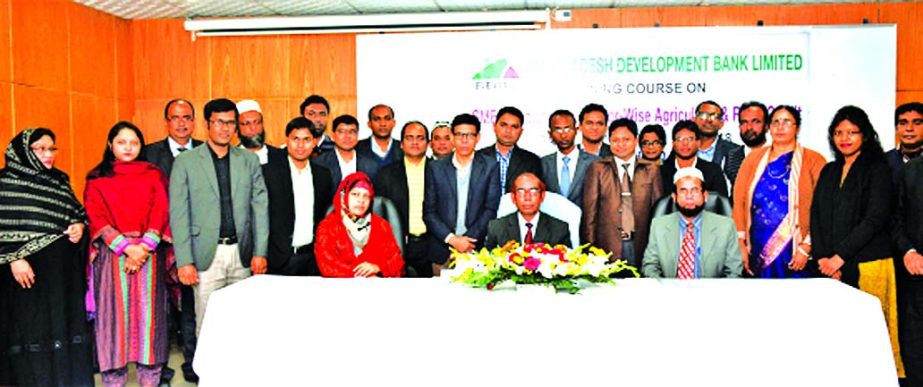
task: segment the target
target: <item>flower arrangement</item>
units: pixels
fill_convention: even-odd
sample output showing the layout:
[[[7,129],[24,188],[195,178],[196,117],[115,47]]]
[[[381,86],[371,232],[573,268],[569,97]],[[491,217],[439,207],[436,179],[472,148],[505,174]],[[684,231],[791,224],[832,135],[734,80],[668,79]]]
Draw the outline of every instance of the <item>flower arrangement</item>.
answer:
[[[450,267],[454,269],[450,277],[453,282],[459,282],[474,287],[485,287],[490,290],[502,283],[509,281],[515,284],[534,284],[551,286],[557,291],[565,291],[572,294],[578,293],[580,289],[578,280],[594,283],[614,283],[610,275],[627,271],[630,276],[639,277],[637,269],[620,260],[611,263],[608,258],[612,255],[587,244],[571,250],[562,245],[553,246],[541,243],[521,245],[512,241],[501,247],[497,247],[489,251],[485,247],[476,252],[461,253],[451,248]]]

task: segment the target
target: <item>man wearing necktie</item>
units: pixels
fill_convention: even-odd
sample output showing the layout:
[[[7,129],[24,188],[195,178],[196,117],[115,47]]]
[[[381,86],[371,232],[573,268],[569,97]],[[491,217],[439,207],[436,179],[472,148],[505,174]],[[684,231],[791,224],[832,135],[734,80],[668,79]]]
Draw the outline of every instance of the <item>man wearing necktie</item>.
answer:
[[[644,254],[641,273],[646,277],[687,279],[704,278],[739,277],[742,269],[741,255],[736,238],[736,226],[732,219],[703,210],[708,194],[703,188],[705,179],[701,171],[693,167],[680,168],[674,176],[674,187],[673,198],[678,211],[673,213],[657,217],[652,221],[650,239]]]
[[[489,221],[485,247],[491,249],[498,246],[502,246],[509,242],[514,241],[524,244],[537,243],[546,243],[553,246],[559,244],[572,247],[570,233],[566,223],[549,215],[540,213],[540,207],[545,197],[546,186],[536,175],[527,172],[520,175],[513,182],[512,200],[517,208],[517,212]]]
[[[557,152],[542,157],[542,179],[548,186],[548,191],[560,194],[581,208],[583,200],[583,183],[589,165],[600,158],[576,147],[575,140],[578,130],[575,117],[569,110],[556,110],[549,118],[549,136],[557,148]]]

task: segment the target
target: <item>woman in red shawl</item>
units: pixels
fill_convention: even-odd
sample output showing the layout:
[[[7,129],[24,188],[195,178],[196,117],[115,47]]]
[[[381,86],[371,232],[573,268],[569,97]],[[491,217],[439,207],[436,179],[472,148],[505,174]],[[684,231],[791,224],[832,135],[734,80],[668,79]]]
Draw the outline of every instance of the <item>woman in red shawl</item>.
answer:
[[[138,160],[144,144],[143,134],[131,123],[122,121],[112,127],[109,133],[103,159],[88,175],[85,193],[85,203],[89,219],[91,240],[90,271],[92,296],[87,300],[95,303],[95,326],[97,353],[103,384],[107,386],[125,386],[128,377],[127,364],[136,362],[140,386],[155,386],[159,384],[161,368],[168,360],[167,301],[166,279],[169,232],[169,207],[164,174],[152,164]]]
[[[315,245],[315,254],[322,277],[398,277],[402,275],[403,262],[399,248],[395,240],[390,225],[383,218],[371,213],[370,207],[374,197],[374,191],[369,177],[360,171],[347,176],[341,182],[334,196],[333,204],[334,209],[318,226]]]

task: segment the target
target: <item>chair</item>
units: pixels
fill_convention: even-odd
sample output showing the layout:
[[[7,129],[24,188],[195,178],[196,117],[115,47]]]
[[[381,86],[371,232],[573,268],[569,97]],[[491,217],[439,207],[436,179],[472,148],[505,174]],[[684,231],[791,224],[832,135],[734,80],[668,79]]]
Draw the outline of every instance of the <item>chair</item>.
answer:
[[[391,227],[396,241],[403,257],[404,249],[404,239],[402,236],[402,229],[400,215],[392,201],[387,198],[379,196],[375,196],[371,208],[372,213],[381,217],[387,221]],[[328,214],[334,210],[334,206],[329,206],[326,214]]]
[[[717,193],[709,191],[707,199],[704,205],[704,210],[720,215],[731,217],[732,215],[732,208],[729,199]],[[655,204],[652,210],[652,218],[672,213],[677,211],[677,208],[671,195],[667,195],[658,200]]]
[[[540,207],[541,212],[563,221],[567,223],[571,238],[572,247],[575,248],[579,246],[579,233],[582,211],[580,207],[570,201],[565,197],[557,193],[551,192],[546,192],[545,198]],[[515,212],[517,209],[513,203],[511,193],[506,193],[501,197],[497,215],[498,218]]]

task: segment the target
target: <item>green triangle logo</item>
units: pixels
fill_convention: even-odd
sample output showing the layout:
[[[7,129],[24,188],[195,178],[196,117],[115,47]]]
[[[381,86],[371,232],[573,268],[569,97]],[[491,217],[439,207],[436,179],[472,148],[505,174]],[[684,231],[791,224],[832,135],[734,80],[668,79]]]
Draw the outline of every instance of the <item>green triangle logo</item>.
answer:
[[[501,59],[484,67],[481,71],[477,73],[473,76],[473,80],[477,80],[494,79],[500,78],[507,66],[508,62],[506,59]]]

